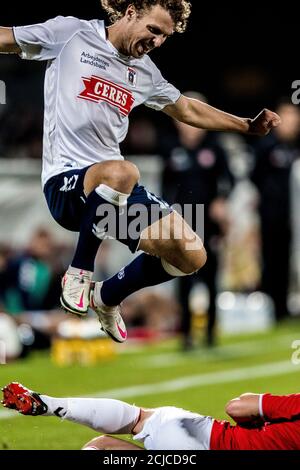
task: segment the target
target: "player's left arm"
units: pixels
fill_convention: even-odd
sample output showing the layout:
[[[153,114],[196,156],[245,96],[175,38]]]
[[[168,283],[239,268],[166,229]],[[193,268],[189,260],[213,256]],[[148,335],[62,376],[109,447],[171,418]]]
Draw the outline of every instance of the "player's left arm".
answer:
[[[267,135],[271,129],[277,127],[281,121],[279,116],[270,110],[264,109],[253,119],[249,118],[243,118],[227,113],[198,100],[181,95],[175,104],[166,106],[163,110],[168,115],[177,120],[195,127],[209,130],[238,132],[262,136]]]

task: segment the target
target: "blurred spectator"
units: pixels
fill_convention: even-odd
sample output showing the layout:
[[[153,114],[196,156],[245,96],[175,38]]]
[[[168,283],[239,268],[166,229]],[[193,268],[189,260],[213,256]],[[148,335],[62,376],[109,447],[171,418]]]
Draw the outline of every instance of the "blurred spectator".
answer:
[[[300,129],[300,111],[298,107],[287,101],[281,103],[276,110],[282,118],[282,124],[269,135],[260,141],[255,150],[255,165],[251,177],[258,190],[260,196],[259,211],[261,225],[262,261],[263,265],[262,278],[262,290],[271,296],[274,302],[276,318],[280,320],[288,315],[287,300],[289,281],[289,271],[291,240],[290,180],[291,168],[294,161],[300,157],[300,147],[299,143]]]
[[[101,247],[98,251],[95,261],[95,266],[94,279],[100,281],[98,280],[103,280],[109,278],[112,274],[112,273],[109,267],[110,266],[109,261],[110,263],[110,256],[112,256],[111,250],[112,250],[111,244],[109,240],[105,240],[101,243]]]
[[[59,305],[60,281],[60,277],[63,272],[63,267],[59,267],[59,261],[55,254],[56,254],[54,241],[50,233],[45,229],[38,229],[33,235],[24,253],[18,254],[11,257],[5,256],[5,252],[2,253],[2,261],[0,265],[0,295],[4,310],[8,313],[17,315],[25,311],[33,311],[48,310],[54,308]]]
[[[18,332],[18,328],[16,322],[9,316],[5,314],[0,312],[0,365],[5,364],[10,361],[16,359],[21,356],[23,350],[23,346],[20,339]]]
[[[0,148],[1,156],[4,155],[9,158],[29,158],[40,159],[42,154],[42,113],[41,109],[30,106],[28,104],[24,103],[25,104],[8,107],[1,117],[0,122]]]
[[[177,334],[180,321],[180,306],[173,296],[151,289],[145,289],[130,296],[122,302],[122,313],[129,328],[129,337],[132,339],[160,339]]]
[[[183,347],[188,350],[193,344],[191,325],[191,313],[189,303],[189,295],[195,281],[202,281],[207,285],[210,296],[206,336],[207,345],[213,345],[216,314],[216,280],[218,269],[218,252],[220,239],[226,230],[228,221],[227,216],[226,200],[233,186],[233,177],[228,165],[226,153],[219,143],[214,133],[209,133],[205,130],[195,128],[176,121],[177,135],[173,142],[172,147],[163,150],[166,162],[163,180],[163,187],[164,197],[170,202],[175,202],[182,205],[189,204],[193,207],[193,227],[195,231],[196,215],[196,204],[204,204],[204,242],[208,257],[206,264],[199,273],[189,276],[178,278],[179,286],[179,298],[183,308],[182,319]],[[202,95],[194,92],[187,92],[186,96],[206,101]]]
[[[125,154],[130,155],[135,155],[152,154],[156,153],[157,145],[157,131],[155,126],[151,120],[146,116],[151,113],[145,114],[145,110],[141,110],[143,111],[135,112],[135,118],[132,119],[127,136],[124,143],[122,145],[122,150]]]

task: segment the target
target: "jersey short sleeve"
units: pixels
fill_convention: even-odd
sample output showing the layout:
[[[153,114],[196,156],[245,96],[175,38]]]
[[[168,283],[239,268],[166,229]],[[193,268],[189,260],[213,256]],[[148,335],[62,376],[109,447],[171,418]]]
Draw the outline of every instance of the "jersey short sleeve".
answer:
[[[22,59],[33,60],[50,60],[56,58],[59,54],[64,46],[68,41],[80,28],[81,24],[81,20],[71,16],[67,17],[59,16],[43,23],[26,26],[19,26],[13,28],[15,39],[22,51],[20,55]]]
[[[150,94],[144,104],[148,107],[158,111],[162,110],[165,106],[173,104],[178,100],[181,94],[180,91],[171,84],[164,78],[159,70],[151,60],[151,71],[152,75],[153,87]]]

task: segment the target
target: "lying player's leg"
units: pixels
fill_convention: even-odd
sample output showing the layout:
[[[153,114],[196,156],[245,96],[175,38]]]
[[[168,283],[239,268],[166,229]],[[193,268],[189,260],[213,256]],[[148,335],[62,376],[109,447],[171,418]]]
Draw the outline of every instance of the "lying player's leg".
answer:
[[[153,409],[142,409],[119,400],[95,398],[58,398],[39,394],[28,389],[19,383],[13,382],[3,388],[3,405],[27,415],[56,416],[78,424],[87,426],[98,432],[106,434],[133,434],[133,439],[142,443],[146,449],[151,450],[163,449],[168,450],[182,449],[189,450],[204,450],[209,449],[210,438],[213,421],[211,417],[204,416],[174,407],[164,407]],[[111,440],[110,444],[124,445]],[[100,442],[106,442],[104,437]],[[90,446],[89,442],[85,447]]]
[[[141,412],[140,408],[118,400],[102,398],[59,398],[37,393],[16,382],[11,382],[2,389],[3,393],[3,398],[2,403],[5,407],[13,409],[25,415],[38,416],[36,415],[49,416],[55,416],[80,424],[87,426],[99,432],[113,434],[130,434],[137,424],[140,419]]]

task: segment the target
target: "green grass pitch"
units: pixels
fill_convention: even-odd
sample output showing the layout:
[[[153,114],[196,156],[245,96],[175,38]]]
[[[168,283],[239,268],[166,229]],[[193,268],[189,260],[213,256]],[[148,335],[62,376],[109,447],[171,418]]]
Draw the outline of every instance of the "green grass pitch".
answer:
[[[47,353],[36,353],[21,361],[0,366],[0,386],[5,385],[8,381],[16,380],[39,392],[56,396],[109,396],[147,407],[172,405],[220,418],[225,418],[224,406],[229,399],[248,391],[256,392],[291,393],[300,391],[300,365],[293,364],[291,360],[294,351],[291,345],[294,340],[300,340],[300,322],[295,320],[287,322],[267,333],[251,334],[244,336],[221,337],[217,348],[210,350],[200,347],[196,350],[188,353],[181,353],[179,340],[176,339],[154,344],[135,347],[126,344],[118,346],[118,353],[114,359],[92,366],[83,367],[78,365],[63,367],[59,367],[52,362]],[[0,449],[80,449],[84,443],[96,435],[96,432],[82,426],[60,420],[54,417],[26,417],[16,414],[9,414],[5,408],[0,408]]]

